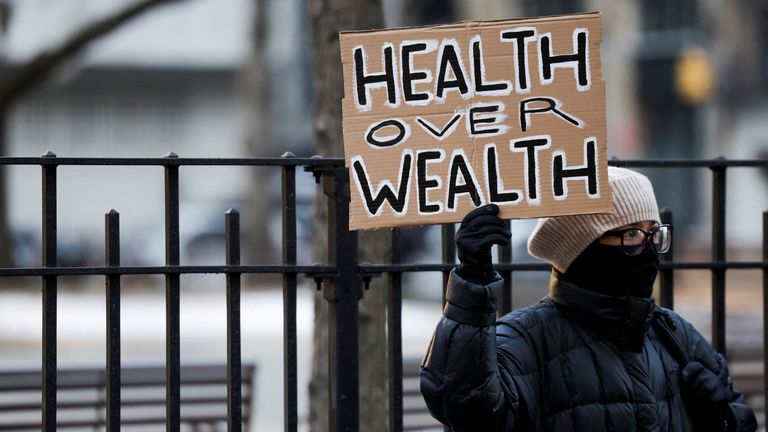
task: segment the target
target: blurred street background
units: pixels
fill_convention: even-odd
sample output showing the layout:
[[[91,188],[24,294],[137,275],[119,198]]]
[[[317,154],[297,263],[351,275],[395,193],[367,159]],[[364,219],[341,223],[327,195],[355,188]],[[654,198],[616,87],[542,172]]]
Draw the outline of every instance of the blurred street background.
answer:
[[[41,156],[49,150],[62,157],[161,157],[172,151],[182,157],[276,157],[288,151],[302,157],[316,154],[309,14],[320,0],[174,0],[160,6],[92,41],[86,48],[62,62],[50,76],[16,98],[0,100],[0,156]],[[609,155],[622,159],[768,159],[768,1],[762,0],[382,0],[386,27],[525,17],[600,10],[603,24],[602,58],[607,97]],[[103,266],[104,214],[113,208],[121,213],[122,265],[149,266],[165,264],[163,172],[160,167],[58,167],[58,257],[60,266]],[[235,207],[242,217],[243,264],[281,262],[280,169],[264,167],[184,167],[180,173],[181,265],[224,264],[224,212]],[[0,84],[89,24],[107,18],[135,0],[0,0]],[[247,276],[243,288],[243,362],[257,363],[257,390],[253,431],[282,431],[282,297],[279,277]],[[653,181],[660,205],[674,211],[675,260],[702,261],[710,260],[712,188],[711,171],[702,168],[642,169]],[[0,268],[41,266],[41,183],[39,166],[12,166],[0,171]],[[96,277],[61,277],[59,284],[59,363],[61,367],[105,364],[104,280]],[[224,276],[182,276],[181,313],[181,362],[226,362]],[[0,278],[0,368],[35,367],[41,364],[41,291],[39,278]],[[123,364],[161,364],[164,360],[164,278],[123,277]],[[755,168],[729,169],[727,197],[727,259],[759,262],[762,258],[762,212],[768,210],[768,172]],[[726,303],[728,348],[762,348],[762,272],[728,270]],[[440,315],[441,273],[408,275],[404,282],[403,357],[421,357]],[[315,287],[311,281],[300,283],[298,315],[299,379],[299,418],[302,430],[308,430],[308,386],[312,361]],[[710,274],[706,271],[676,271],[675,307],[709,338],[710,320]],[[317,188],[311,173],[297,172],[299,265],[316,262],[313,237]],[[408,262],[440,263],[439,227],[403,229]],[[546,294],[548,274],[515,274],[514,307],[530,304]],[[524,243],[535,221],[513,221],[513,261],[530,262]]]

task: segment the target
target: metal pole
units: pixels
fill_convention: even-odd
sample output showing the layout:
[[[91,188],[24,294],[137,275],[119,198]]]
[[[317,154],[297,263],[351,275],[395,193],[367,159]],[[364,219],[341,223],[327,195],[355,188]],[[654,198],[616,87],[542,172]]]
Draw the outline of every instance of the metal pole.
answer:
[[[499,272],[503,280],[504,278],[501,296],[501,304],[497,315],[500,317],[512,311],[513,298],[512,285],[512,271],[508,270],[504,270]],[[512,240],[511,237],[508,246],[498,246],[499,257],[499,261],[504,264],[510,264],[512,261]],[[505,222],[507,229],[511,231],[511,221],[507,220]]]
[[[180,432],[180,322],[180,277],[179,273],[167,273],[166,278],[166,431],[171,432]],[[171,266],[178,266],[180,262],[179,225],[179,165],[165,165],[165,225],[166,247],[166,265]],[[172,152],[165,157],[169,159],[179,158],[176,154]]]
[[[444,224],[441,226],[442,234],[442,256],[444,264],[455,264],[456,258],[455,231],[456,229],[454,224]],[[446,302],[447,289],[450,272],[443,272],[442,299],[442,305],[444,310]],[[450,432],[450,428],[444,425],[443,430],[446,432]]]
[[[455,224],[441,224],[442,244],[442,259],[444,264],[454,264],[456,257],[455,234]],[[445,306],[447,286],[450,273],[449,271],[443,271],[443,280],[442,303],[443,307]]]
[[[241,279],[239,273],[226,273],[227,320],[227,386],[228,432],[240,432],[242,428],[242,399],[241,388],[242,380],[241,357],[241,342],[240,309]],[[225,213],[226,259],[227,266],[240,266],[240,222],[238,210],[230,209]]]
[[[338,272],[334,279],[324,285],[324,297],[329,303],[329,353],[330,395],[329,414],[330,430],[336,432],[358,432],[359,426],[358,302],[362,295],[361,281],[358,274],[357,233],[349,230],[349,190],[348,173],[345,168],[335,168],[332,175],[323,176],[325,194],[329,195],[329,260],[336,265]]]
[[[712,261],[718,264],[724,264],[726,252],[725,244],[726,238],[725,228],[726,206],[726,174],[725,167],[712,167],[713,175],[712,240]],[[712,336],[713,348],[720,353],[725,353],[726,348],[725,331],[725,268],[712,268]]]
[[[298,417],[297,396],[298,392],[297,369],[297,311],[297,273],[283,273],[283,313],[284,337],[283,341],[284,381],[284,431],[297,432]],[[297,261],[297,225],[296,202],[296,177],[295,166],[284,166],[282,172],[282,178],[283,264],[287,266],[295,265]],[[287,158],[294,158],[293,154],[287,152],[281,156]]]
[[[42,320],[42,336],[43,340],[42,359],[42,426],[45,431],[56,431],[57,354],[57,276],[44,276],[42,280],[42,299],[43,303]],[[57,262],[57,164],[42,164],[42,259],[44,267],[57,267]],[[43,157],[48,158],[56,158],[55,154],[49,150]]]
[[[107,382],[106,386],[107,396],[106,404],[107,418],[107,432],[119,432],[121,413],[120,407],[121,395],[120,306],[120,274],[111,274],[106,276],[107,338]],[[120,259],[119,212],[112,210],[105,215],[105,261],[107,267],[120,267]]]
[[[764,401],[768,401],[768,267],[763,267],[763,344],[763,355],[764,371],[763,375],[764,395]],[[763,265],[768,264],[768,211],[764,211],[763,216]]]

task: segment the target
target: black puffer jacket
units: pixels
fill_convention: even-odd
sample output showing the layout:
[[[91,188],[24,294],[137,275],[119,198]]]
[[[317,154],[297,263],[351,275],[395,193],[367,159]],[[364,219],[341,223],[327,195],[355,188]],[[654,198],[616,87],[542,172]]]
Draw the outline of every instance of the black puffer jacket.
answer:
[[[485,286],[465,282],[454,272],[450,278],[444,317],[438,325],[422,366],[421,389],[432,415],[457,431],[538,431],[571,432],[692,431],[692,419],[706,419],[707,430],[724,430],[720,416],[713,407],[686,406],[679,382],[681,365],[656,332],[651,320],[663,318],[691,358],[700,362],[730,384],[725,362],[690,324],[673,312],[654,305],[652,300],[612,297],[585,290],[554,278],[549,297],[535,305],[514,311],[495,322],[496,297],[502,279]],[[755,415],[735,391],[731,402],[726,408],[731,431],[755,431]]]

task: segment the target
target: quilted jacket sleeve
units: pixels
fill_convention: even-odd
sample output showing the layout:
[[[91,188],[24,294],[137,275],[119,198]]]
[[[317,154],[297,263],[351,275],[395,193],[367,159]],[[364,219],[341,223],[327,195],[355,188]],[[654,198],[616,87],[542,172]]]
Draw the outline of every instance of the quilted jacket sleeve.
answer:
[[[496,299],[503,280],[497,276],[496,281],[486,285],[474,284],[464,280],[453,271],[449,279],[444,315],[436,329],[421,368],[421,390],[431,414],[442,423],[449,425],[456,431],[510,431],[514,425],[516,406],[509,406],[506,400],[516,400],[516,395],[504,394],[513,390],[500,382],[496,349]]]
[[[733,389],[733,385],[725,358],[714,350],[712,346],[704,338],[692,325],[673,312],[668,311],[673,318],[679,328],[678,332],[682,331],[687,351],[692,359],[698,361],[708,369],[717,375],[732,392],[732,396],[728,408],[728,425],[727,432],[753,432],[758,428],[754,412],[741,394]],[[697,410],[694,406],[694,411],[690,413],[693,417],[700,416],[706,416],[706,408]]]

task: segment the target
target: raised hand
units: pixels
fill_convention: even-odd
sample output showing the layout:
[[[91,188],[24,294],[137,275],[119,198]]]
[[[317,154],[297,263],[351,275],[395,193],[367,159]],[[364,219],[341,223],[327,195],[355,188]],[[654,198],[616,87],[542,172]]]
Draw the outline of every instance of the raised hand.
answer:
[[[508,245],[511,234],[503,220],[498,217],[499,207],[493,203],[475,209],[467,214],[461,223],[456,235],[457,252],[460,263],[458,270],[460,276],[469,281],[483,284],[493,281],[495,272],[492,265],[491,254],[491,248],[494,244],[503,245]]]

